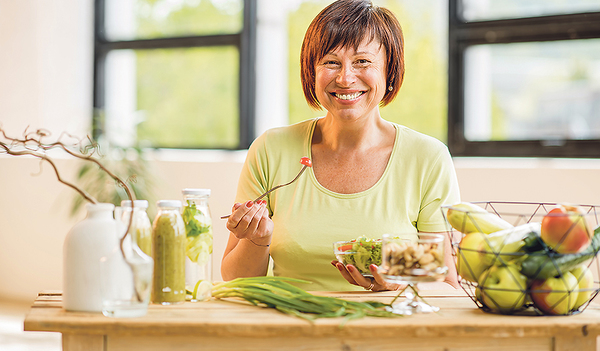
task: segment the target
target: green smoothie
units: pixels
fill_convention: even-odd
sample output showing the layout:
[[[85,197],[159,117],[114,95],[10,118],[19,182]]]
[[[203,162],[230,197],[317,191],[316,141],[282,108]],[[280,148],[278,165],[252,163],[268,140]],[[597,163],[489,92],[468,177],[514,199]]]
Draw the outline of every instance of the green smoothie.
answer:
[[[136,243],[141,250],[146,254],[152,258],[152,226],[144,226],[142,227],[137,227],[135,231],[136,239]]]
[[[153,234],[152,249],[154,261],[154,275],[152,293],[152,303],[172,304],[184,302],[186,297],[185,284],[185,255],[186,240],[185,227],[178,208],[174,208],[170,210],[163,208],[159,212],[153,224]]]

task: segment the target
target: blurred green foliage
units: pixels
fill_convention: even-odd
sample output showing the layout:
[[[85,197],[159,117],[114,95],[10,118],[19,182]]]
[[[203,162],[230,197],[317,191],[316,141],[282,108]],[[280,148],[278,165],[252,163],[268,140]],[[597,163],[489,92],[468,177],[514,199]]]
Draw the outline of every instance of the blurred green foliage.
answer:
[[[125,182],[133,193],[136,199],[148,200],[149,204],[148,214],[153,213],[156,200],[155,192],[156,180],[148,162],[144,156],[144,151],[137,147],[124,148],[105,145],[99,148],[100,155],[94,157],[108,170]],[[77,185],[100,202],[113,204],[119,207],[122,200],[129,200],[126,190],[106,172],[94,163],[87,161],[82,161],[76,175]],[[85,199],[77,194],[73,200],[71,208],[71,215],[76,215],[85,203]]]
[[[157,38],[165,37],[222,34],[238,33],[243,27],[243,0],[134,0],[133,11],[136,25],[133,32],[128,37],[110,38],[111,40],[122,39]]]
[[[237,49],[233,47],[211,47],[205,48],[146,50],[137,50],[137,97],[138,109],[144,111],[145,119],[138,127],[138,141],[147,141],[153,147],[198,148],[234,148],[239,144],[238,80],[239,70]]]
[[[144,112],[144,121],[137,126],[138,141],[153,147],[190,148],[236,148],[239,143],[239,53],[236,47],[228,46],[145,50],[136,50],[137,109]],[[136,23],[135,37],[151,38],[156,37],[222,34],[238,33],[242,29],[243,0],[182,0],[178,1],[162,0],[136,0],[134,8]]]

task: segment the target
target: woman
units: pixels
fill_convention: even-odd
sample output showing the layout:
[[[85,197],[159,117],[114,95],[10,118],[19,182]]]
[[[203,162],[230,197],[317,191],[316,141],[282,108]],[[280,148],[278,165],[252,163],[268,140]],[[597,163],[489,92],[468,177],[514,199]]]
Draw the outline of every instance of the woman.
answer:
[[[446,146],[437,140],[383,119],[378,108],[390,103],[398,93],[404,76],[403,39],[400,24],[389,10],[372,5],[370,0],[339,0],[326,7],[313,21],[307,30],[301,52],[301,71],[304,93],[309,105],[327,112],[323,117],[268,131],[254,141],[249,150],[238,185],[237,201],[247,201],[234,205],[226,226],[231,232],[222,263],[222,275],[225,280],[241,277],[266,275],[270,257],[274,258],[274,275],[304,279],[312,283],[298,285],[307,290],[349,290],[363,288],[375,291],[398,289],[398,285],[388,283],[378,274],[374,265],[370,267],[374,278],[365,278],[352,266],[333,261],[332,242],[365,236],[379,239],[384,233],[416,232],[442,232],[446,229],[440,205],[459,202],[459,191],[452,161]],[[290,182],[301,168],[299,160],[307,155],[314,164],[296,182],[269,194],[265,201],[249,202],[275,185]],[[445,262],[451,270],[446,282],[455,287],[459,285],[449,248]]]

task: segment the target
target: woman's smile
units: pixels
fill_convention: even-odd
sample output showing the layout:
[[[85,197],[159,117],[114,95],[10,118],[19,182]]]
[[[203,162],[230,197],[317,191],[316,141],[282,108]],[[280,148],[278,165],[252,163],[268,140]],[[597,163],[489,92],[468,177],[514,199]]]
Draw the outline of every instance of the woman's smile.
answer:
[[[358,91],[356,92],[349,93],[333,92],[331,93],[332,95],[341,100],[350,101],[356,100],[357,99],[365,93],[364,91]]]

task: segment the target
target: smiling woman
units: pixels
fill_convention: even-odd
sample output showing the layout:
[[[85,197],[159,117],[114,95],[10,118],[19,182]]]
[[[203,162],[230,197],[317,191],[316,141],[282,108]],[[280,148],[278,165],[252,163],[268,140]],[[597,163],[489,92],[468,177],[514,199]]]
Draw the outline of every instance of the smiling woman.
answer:
[[[393,13],[366,0],[337,0],[317,15],[307,30],[301,52],[301,75],[304,94],[309,106],[327,111],[325,117],[312,119],[286,127],[271,129],[258,138],[251,146],[240,178],[236,200],[226,226],[231,233],[222,263],[222,275],[225,280],[246,276],[267,275],[269,256],[273,258],[275,275],[296,278],[312,282],[300,286],[312,290],[355,290],[363,288],[376,291],[397,289],[398,285],[384,281],[373,264],[368,267],[373,277],[364,277],[353,264],[345,265],[332,259],[332,243],[362,236],[375,240],[388,233],[444,232],[445,226],[439,205],[459,202],[458,186],[450,154],[444,144],[438,140],[382,118],[379,109],[393,100],[404,78],[403,34],[400,25]],[[265,204],[249,201],[274,185],[290,180],[297,171],[296,159],[308,155],[314,164],[306,175],[291,185],[269,195]],[[448,254],[445,261],[450,270],[447,281],[451,286],[457,286],[457,279],[450,255],[451,250],[445,250]]]

